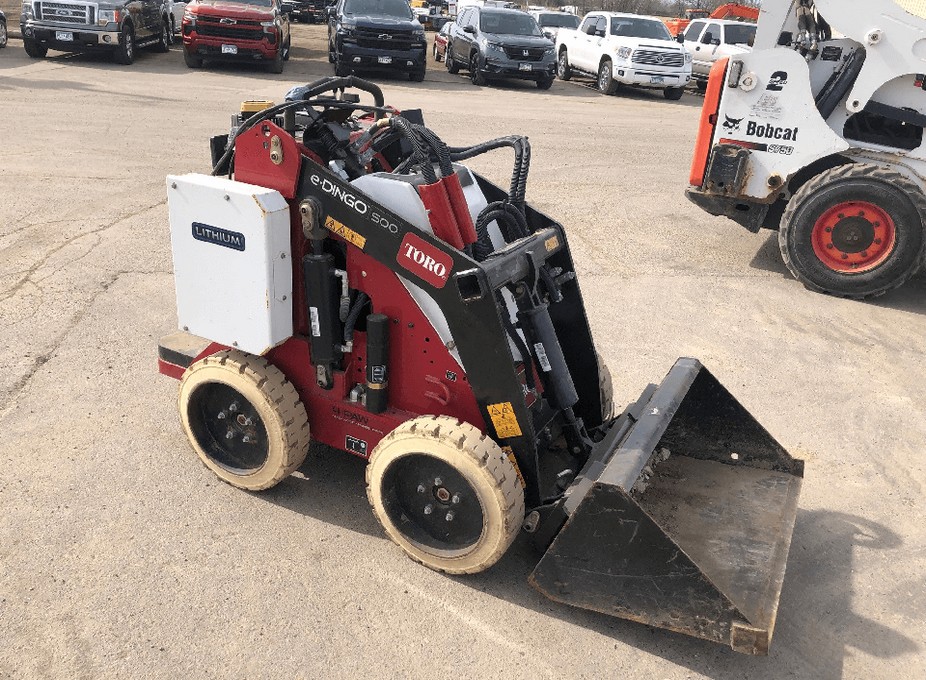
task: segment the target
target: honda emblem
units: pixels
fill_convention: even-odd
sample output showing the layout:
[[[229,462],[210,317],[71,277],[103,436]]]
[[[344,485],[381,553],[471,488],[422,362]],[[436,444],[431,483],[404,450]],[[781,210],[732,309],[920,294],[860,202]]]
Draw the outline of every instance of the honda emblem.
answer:
[[[529,56],[529,50],[525,49],[524,49],[522,53],[524,57]]]

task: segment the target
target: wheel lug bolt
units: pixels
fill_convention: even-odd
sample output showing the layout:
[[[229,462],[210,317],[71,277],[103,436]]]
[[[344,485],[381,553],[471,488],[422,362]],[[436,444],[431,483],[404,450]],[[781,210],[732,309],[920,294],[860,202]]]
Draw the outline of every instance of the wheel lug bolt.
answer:
[[[237,402],[233,402],[228,406],[228,410],[232,412],[236,412],[238,410],[238,406]]]
[[[434,481],[434,485],[437,486],[442,486],[443,482],[442,483],[442,478],[438,477],[435,477]]]
[[[433,506],[431,504],[427,504],[424,508],[424,515],[428,515],[432,514],[433,510]]]
[[[419,484],[417,488],[417,492],[420,493],[424,493],[426,492],[426,488],[424,484]]]
[[[843,255],[842,253],[842,259],[848,259],[848,255],[844,253]]]
[[[229,429],[226,434],[226,439],[232,439],[234,436],[234,431],[230,429]]]
[[[861,217],[864,217],[865,214],[863,210],[862,212],[861,209],[858,214],[860,218]]]
[[[451,500],[452,504],[458,504],[461,502],[461,498],[459,494],[454,494]]]
[[[831,249],[834,247],[833,244],[827,244],[826,248]]]
[[[882,239],[875,239],[874,243],[880,245],[882,241],[880,240]]]
[[[862,257],[868,257],[868,255],[867,251],[863,251],[861,254]]]
[[[245,443],[251,443],[251,439],[248,435],[244,435],[242,438],[242,442]]]
[[[221,419],[225,419],[227,416],[226,412],[225,411],[221,411],[217,414],[217,418],[221,420]]]
[[[454,518],[454,514],[452,511],[448,511],[445,516],[445,520],[449,522],[453,520]]]
[[[880,222],[879,221],[875,221],[873,224],[874,227],[878,227],[880,226]]]
[[[837,215],[838,219],[842,219],[844,218],[844,214],[840,213],[839,212],[838,217]]]
[[[825,232],[829,233],[832,232],[832,228],[830,227],[826,227],[825,230]]]

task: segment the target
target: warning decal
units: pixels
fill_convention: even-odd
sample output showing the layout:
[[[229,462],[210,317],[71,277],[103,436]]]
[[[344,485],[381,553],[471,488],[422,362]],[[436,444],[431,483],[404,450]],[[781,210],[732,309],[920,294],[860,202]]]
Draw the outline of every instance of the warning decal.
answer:
[[[351,229],[342,223],[329,216],[325,219],[325,228],[331,231],[362,250],[365,245],[366,239],[357,232]]]
[[[490,404],[487,408],[498,437],[503,439],[522,436],[522,431],[518,422],[511,402],[501,402],[503,403]]]

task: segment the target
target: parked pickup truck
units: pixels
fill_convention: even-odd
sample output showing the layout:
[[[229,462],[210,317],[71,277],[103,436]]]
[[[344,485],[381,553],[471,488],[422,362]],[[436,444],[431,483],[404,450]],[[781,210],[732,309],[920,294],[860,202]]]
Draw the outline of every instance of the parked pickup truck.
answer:
[[[654,17],[606,12],[592,12],[585,16],[578,30],[560,29],[556,39],[557,74],[560,79],[568,80],[577,72],[596,78],[599,90],[606,94],[614,94],[621,85],[661,89],[666,99],[675,100],[682,98],[685,86],[691,81],[691,56],[671,35],[663,22]]]
[[[740,55],[751,51],[757,28],[756,24],[721,20],[699,20],[691,22],[684,34],[684,47],[693,55],[692,76],[696,82],[698,90],[705,91],[709,74],[714,63],[719,59]]]

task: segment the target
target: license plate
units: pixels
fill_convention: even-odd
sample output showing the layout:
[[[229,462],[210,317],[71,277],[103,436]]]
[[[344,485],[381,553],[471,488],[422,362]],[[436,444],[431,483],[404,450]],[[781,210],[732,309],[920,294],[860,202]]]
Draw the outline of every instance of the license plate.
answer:
[[[664,77],[658,76],[654,76],[650,78],[650,82],[654,84],[659,84],[664,83]]]
[[[531,71],[533,66],[529,63],[520,63],[519,66],[519,70],[522,71]]]
[[[74,41],[73,32],[62,31],[56,31],[56,40],[61,41]]]
[[[222,54],[230,54],[234,55],[238,53],[238,47],[235,45],[229,45],[223,44],[221,47]]]
[[[378,59],[378,63],[383,64],[391,64],[392,62],[392,57],[390,56],[379,56]]]

